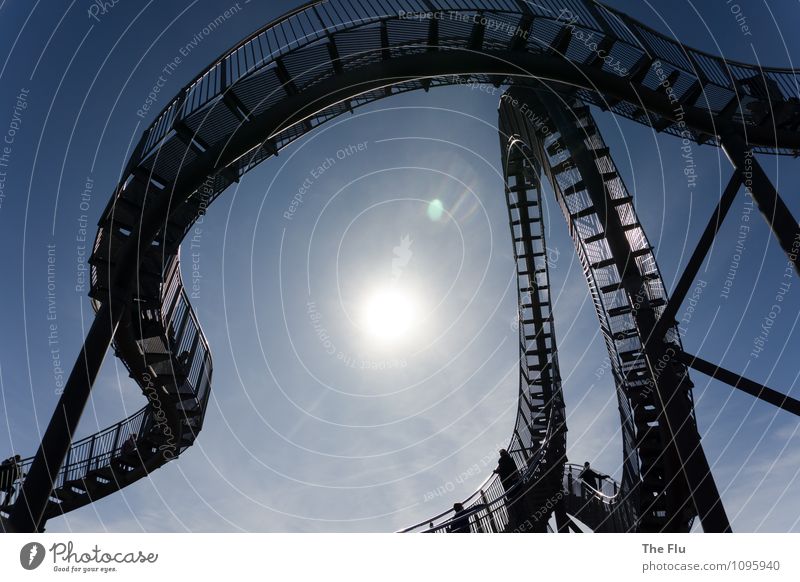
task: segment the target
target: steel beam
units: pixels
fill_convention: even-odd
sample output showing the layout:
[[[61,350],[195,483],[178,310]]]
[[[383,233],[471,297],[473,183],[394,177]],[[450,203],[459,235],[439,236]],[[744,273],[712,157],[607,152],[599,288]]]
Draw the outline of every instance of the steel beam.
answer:
[[[792,397],[781,393],[762,384],[758,383],[703,359],[687,353],[681,355],[683,363],[708,376],[721,381],[739,390],[793,414],[800,416],[800,401]]]
[[[112,310],[110,302],[106,302],[97,313],[43,437],[41,443],[10,514],[9,523],[11,531],[20,533],[42,531],[44,516],[56,477],[71,445],[72,439],[109,345],[112,340],[124,312],[120,307]]]
[[[739,134],[731,131],[719,137],[721,146],[736,169],[742,173],[743,182],[757,204],[790,261],[799,275],[800,273],[800,264],[797,259],[800,254],[800,226],[766,174],[753,153],[751,148]]]
[[[654,336],[662,340],[667,330],[675,324],[675,318],[678,310],[682,304],[721,226],[727,213],[731,206],[740,187],[742,180],[740,171],[735,169],[730,180],[689,261],[659,320]]]

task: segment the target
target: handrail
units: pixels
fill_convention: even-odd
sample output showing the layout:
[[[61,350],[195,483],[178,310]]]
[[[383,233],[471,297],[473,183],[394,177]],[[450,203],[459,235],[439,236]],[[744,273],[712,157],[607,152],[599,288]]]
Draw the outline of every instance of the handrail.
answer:
[[[420,527],[437,520],[455,511],[451,508],[425,520],[401,530],[395,533],[407,533]],[[471,501],[483,491],[490,481],[497,477],[494,473],[492,473],[486,477],[486,478],[476,490],[461,502],[463,506]]]
[[[605,4],[596,0],[588,0],[600,6],[605,10],[613,14],[622,20],[627,24],[634,23],[637,27],[671,43],[677,43],[678,41],[644,23],[632,18],[620,10]],[[756,68],[750,63],[735,60],[699,49],[683,45],[686,51],[716,60],[720,60],[730,65],[752,69]],[[758,70],[773,73],[787,73],[796,74],[798,71],[789,67],[774,67],[757,67]]]
[[[96,433],[87,436],[73,443],[64,464],[60,469],[55,481],[56,487],[62,486],[66,483],[80,478],[80,469],[86,467],[86,472],[101,467],[96,461],[103,458],[113,459],[122,449],[124,441],[118,436],[123,434],[127,435],[140,432],[131,428],[142,426],[146,414],[149,407],[145,406],[132,415]],[[17,464],[23,476],[34,460],[34,455],[20,460]],[[92,454],[85,456],[76,452],[86,448],[88,444]],[[97,449],[97,442],[101,443],[101,450]],[[105,438],[113,434],[113,439]],[[105,444],[111,442],[111,447]]]
[[[595,496],[605,503],[612,504],[618,502],[623,492],[622,488],[618,482],[609,476],[606,476],[603,480],[614,484],[615,488],[618,492],[613,495],[609,495],[592,486],[578,477],[574,477],[574,481],[579,481],[581,485],[590,490]],[[564,474],[570,474],[573,472],[579,472],[583,470],[583,466],[573,463],[568,463],[564,466],[569,472]]]
[[[457,518],[462,519],[465,515],[470,516],[493,506],[498,503],[504,506],[506,495],[512,494],[519,488],[523,488],[539,467],[539,461],[549,445],[553,436],[555,407],[550,406],[548,422],[548,432],[538,448],[535,456],[531,458],[523,474],[520,475],[520,480],[496,499],[491,500],[485,505],[468,510]],[[484,494],[490,483],[500,479],[499,475],[492,473],[486,478],[476,490],[460,503],[465,506],[472,501]],[[453,508],[449,508],[441,513],[398,531],[397,533],[408,533],[418,528],[434,522],[445,516],[455,512]],[[424,533],[441,530],[451,524],[456,518],[453,517],[420,533]]]
[[[360,10],[343,0],[313,0],[285,13],[277,19],[255,30],[244,39],[238,42],[213,61],[179,91],[176,98],[166,104],[143,133],[140,144],[149,139],[150,135],[174,106],[182,104],[178,109],[184,109],[185,99],[194,87],[219,66],[225,67],[225,61],[263,34],[299,17],[311,8],[323,5],[334,5],[344,3],[358,13],[364,12],[368,15],[360,19],[399,19],[400,7],[396,6],[397,14],[381,14],[370,3],[368,10],[359,2]],[[594,0],[580,0],[580,6],[593,5],[621,20],[625,27],[635,25],[636,29],[645,31],[664,42],[681,48],[685,54],[697,55],[714,62],[721,68],[720,73],[728,72],[729,80],[735,83],[737,79],[730,67],[736,67],[752,71],[754,75],[775,75],[797,74],[795,70],[783,67],[756,67],[750,64],[735,61],[683,45],[666,35],[629,17],[623,13]],[[294,43],[299,43],[312,34],[323,32],[328,36],[334,32],[320,19],[323,28],[307,34],[301,22],[297,27],[304,35],[292,39],[255,62],[236,81],[240,81],[269,65],[286,52],[287,48]],[[483,4],[481,0],[474,0],[467,6],[436,8],[434,12],[449,13],[481,11],[485,13],[508,14],[521,14],[520,9],[499,8],[491,4]],[[702,73],[702,67],[688,58],[689,64],[680,63],[659,54],[660,59],[690,74]],[[209,95],[191,111],[204,106],[225,92],[227,88],[220,83],[219,88],[208,89]],[[167,123],[160,135],[151,141],[147,152],[140,149],[142,159],[159,144],[172,124]],[[578,24],[583,29],[602,34],[607,33],[582,17]],[[641,51],[641,46],[632,43],[627,39],[615,34],[617,41]],[[537,18],[558,21],[557,17],[543,13],[537,8],[534,13]],[[732,90],[733,86],[720,84],[719,79],[707,79],[709,83]],[[427,14],[430,10],[402,10],[407,14]],[[176,118],[182,114],[177,109],[174,113]],[[528,10],[534,10],[535,4]],[[795,91],[798,84],[795,79]]]
[[[505,505],[507,497],[513,497],[516,492],[526,486],[527,482],[537,467],[537,464],[532,464],[528,468],[524,476],[507,490],[505,490],[501,496],[478,505],[466,510],[457,517],[455,515],[447,520],[419,533],[428,533],[438,531],[445,529],[456,521],[463,519],[487,510],[491,513],[491,507],[498,505],[501,507]],[[488,483],[500,480],[499,475],[491,474],[478,489],[460,504],[465,505],[474,498],[484,496]],[[423,525],[434,522],[441,517],[456,512],[452,508],[434,517],[423,521],[416,525],[400,531],[399,533],[407,533]]]

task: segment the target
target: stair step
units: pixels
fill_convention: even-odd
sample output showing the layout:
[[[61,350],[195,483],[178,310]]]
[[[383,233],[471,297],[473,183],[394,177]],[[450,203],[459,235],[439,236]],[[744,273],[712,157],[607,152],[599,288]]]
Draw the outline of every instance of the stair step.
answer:
[[[613,258],[608,258],[591,264],[591,269],[599,269],[614,265],[617,261]]]
[[[606,294],[624,289],[624,285],[622,281],[609,284],[604,286],[599,289],[601,293]]]
[[[530,184],[526,182],[521,182],[523,183],[518,183],[512,186],[507,186],[506,191],[513,193],[526,192],[536,187],[534,184]],[[531,205],[535,205],[535,202],[531,204]]]
[[[573,195],[585,189],[585,184],[583,180],[579,180],[579,181],[572,185],[564,189],[562,192],[565,197]]]
[[[630,362],[644,357],[640,350],[632,350],[620,352],[619,355],[622,362]]]
[[[553,174],[558,175],[566,172],[571,170],[575,170],[576,168],[575,164],[571,158],[567,158],[567,159],[551,167]]]
[[[552,338],[552,333],[536,333],[538,334],[524,336],[524,339],[529,341],[532,340],[539,338],[546,339]],[[527,356],[528,352],[526,352]]]
[[[107,481],[113,481],[114,477],[113,469],[109,466],[105,466],[94,470],[90,472],[87,476],[94,477],[98,477]]]
[[[614,333],[612,337],[618,341],[626,339],[634,338],[638,336],[638,330],[635,328],[631,328]]]
[[[202,413],[202,409],[198,406],[187,409],[178,409],[178,413],[183,415],[189,418],[194,418]]]
[[[574,220],[590,216],[596,214],[595,206],[589,206],[581,210],[570,214],[570,219]]]
[[[79,496],[84,494],[88,492],[88,486],[83,479],[77,479],[64,483],[64,487],[75,496]],[[73,491],[77,489],[80,491]]]
[[[158,374],[153,377],[154,383],[157,385],[163,386],[169,389],[177,388],[178,392],[185,393],[187,389],[185,388],[187,379],[187,375],[176,372],[174,375],[169,373],[165,374]]]
[[[62,501],[68,503],[76,499],[80,495],[68,487],[61,487],[54,490],[53,495]]]

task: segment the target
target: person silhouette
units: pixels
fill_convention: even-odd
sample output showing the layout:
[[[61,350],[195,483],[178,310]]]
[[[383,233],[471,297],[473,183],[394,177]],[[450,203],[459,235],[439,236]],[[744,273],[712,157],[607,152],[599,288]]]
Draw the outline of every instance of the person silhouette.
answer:
[[[136,446],[137,433],[131,433],[122,445],[121,450],[121,455],[127,455],[136,451],[137,445]]]
[[[0,489],[4,494],[4,498],[2,503],[2,507],[6,507],[10,504],[15,492],[15,486],[17,482],[22,476],[19,463],[21,459],[19,455],[15,455],[4,460],[0,466]]]
[[[0,490],[4,495],[4,499],[1,505],[6,506],[13,490],[13,482],[11,478],[12,474],[12,461],[13,457],[3,460],[0,466]]]
[[[179,372],[184,375],[188,375],[190,356],[190,352],[187,350],[182,351],[177,358],[177,362],[180,367]]]
[[[601,484],[602,480],[607,478],[610,476],[598,473],[591,469],[589,462],[587,460],[584,464],[583,469],[579,475],[579,479],[597,491],[600,491]]]
[[[499,476],[501,483],[506,494],[506,505],[508,510],[509,520],[509,528],[513,530],[522,520],[522,510],[520,501],[521,491],[521,478],[516,463],[506,449],[500,449],[499,454],[498,467],[492,472]]]
[[[462,503],[454,503],[453,507],[454,513],[451,523],[447,527],[448,533],[470,533],[469,518],[466,514],[465,516],[466,511]]]

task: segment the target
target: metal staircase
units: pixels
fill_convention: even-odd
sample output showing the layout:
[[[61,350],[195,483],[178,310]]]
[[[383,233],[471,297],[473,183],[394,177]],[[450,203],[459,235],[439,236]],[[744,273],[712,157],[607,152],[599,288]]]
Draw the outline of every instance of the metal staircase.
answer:
[[[178,260],[174,258],[169,262],[166,281],[157,292],[159,307],[142,308],[139,312],[139,340],[134,344],[138,355],[123,360],[133,378],[140,385],[149,404],[129,417],[97,433],[72,443],[65,460],[54,481],[54,487],[46,508],[46,519],[53,518],[98,500],[144,477],[176,457],[193,443],[202,426],[210,390],[212,367],[210,350],[183,288]],[[20,492],[15,489],[13,497],[0,510],[0,515],[7,517]],[[22,474],[27,475],[33,457],[22,460],[19,465]]]

